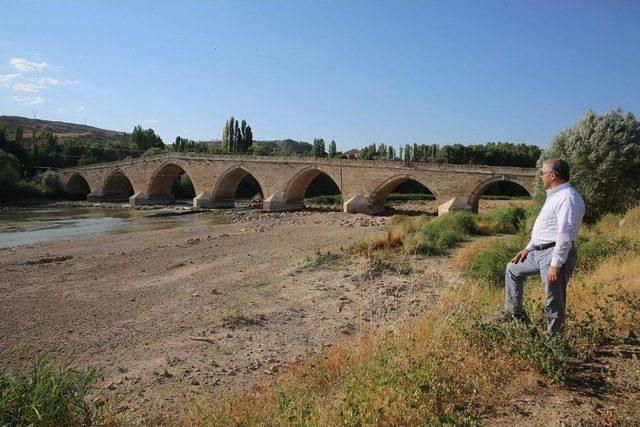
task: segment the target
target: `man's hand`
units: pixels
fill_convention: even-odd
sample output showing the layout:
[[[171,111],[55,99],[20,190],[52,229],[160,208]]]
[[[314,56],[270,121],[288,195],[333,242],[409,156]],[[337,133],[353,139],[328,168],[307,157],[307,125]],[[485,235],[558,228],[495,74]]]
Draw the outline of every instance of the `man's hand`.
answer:
[[[511,263],[517,264],[519,262],[524,261],[529,253],[529,252],[530,251],[525,248],[516,254],[515,256],[511,261]]]
[[[559,277],[561,271],[560,267],[549,266],[547,277],[549,284],[555,284],[557,281]]]

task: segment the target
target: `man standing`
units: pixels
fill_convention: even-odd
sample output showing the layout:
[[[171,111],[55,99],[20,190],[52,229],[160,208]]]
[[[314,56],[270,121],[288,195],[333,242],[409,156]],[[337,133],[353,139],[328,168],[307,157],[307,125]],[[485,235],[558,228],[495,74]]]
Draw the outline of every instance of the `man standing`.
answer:
[[[545,303],[547,318],[547,333],[554,334],[562,331],[565,320],[567,284],[577,262],[577,256],[575,242],[583,218],[585,207],[582,197],[569,183],[570,171],[568,163],[561,159],[544,161],[539,174],[547,191],[547,198],[535,222],[532,232],[531,239],[526,248],[517,253],[506,268],[505,279],[505,294],[504,307],[507,316],[525,321],[527,317],[522,305],[524,283],[527,276],[539,273],[545,289],[546,297]]]

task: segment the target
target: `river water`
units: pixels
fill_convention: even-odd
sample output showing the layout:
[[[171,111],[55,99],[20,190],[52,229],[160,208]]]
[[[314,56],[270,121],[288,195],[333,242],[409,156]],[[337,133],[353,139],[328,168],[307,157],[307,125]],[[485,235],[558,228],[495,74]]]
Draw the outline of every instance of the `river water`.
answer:
[[[91,235],[109,233],[123,233],[133,231],[157,230],[188,226],[224,224],[230,222],[230,215],[210,213],[197,213],[185,215],[165,216],[155,216],[160,211],[154,210],[140,210],[100,207],[47,207],[16,211],[6,211],[0,212],[0,249],[53,240],[68,239]]]

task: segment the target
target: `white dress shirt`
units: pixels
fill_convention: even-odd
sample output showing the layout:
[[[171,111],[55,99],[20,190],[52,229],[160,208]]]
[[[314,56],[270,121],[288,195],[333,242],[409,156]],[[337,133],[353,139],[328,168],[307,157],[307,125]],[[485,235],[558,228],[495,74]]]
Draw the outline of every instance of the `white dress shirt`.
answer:
[[[552,257],[551,266],[560,267],[565,263],[573,242],[578,235],[585,209],[584,201],[578,192],[567,182],[547,191],[547,198],[534,224],[530,241],[526,248],[530,251],[534,250],[533,246],[554,242],[556,243]]]

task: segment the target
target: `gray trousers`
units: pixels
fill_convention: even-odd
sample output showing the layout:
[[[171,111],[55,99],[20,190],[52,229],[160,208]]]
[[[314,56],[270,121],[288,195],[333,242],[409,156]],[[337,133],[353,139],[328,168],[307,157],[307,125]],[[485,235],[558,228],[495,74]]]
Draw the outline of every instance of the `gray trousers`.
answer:
[[[547,278],[547,273],[549,269],[554,248],[530,252],[525,260],[515,264],[511,262],[507,264],[505,275],[505,295],[504,306],[506,312],[513,313],[516,317],[523,314],[523,299],[524,283],[527,276],[539,273],[546,293],[545,305],[547,318],[547,333],[553,334],[561,331],[565,321],[567,284],[577,263],[577,252],[574,244],[569,253],[566,262],[562,267],[557,282],[549,285]]]

